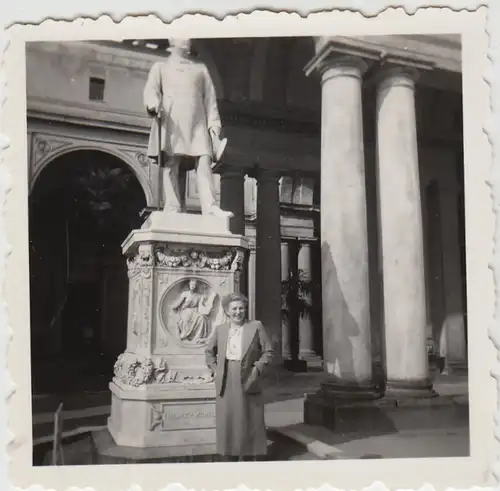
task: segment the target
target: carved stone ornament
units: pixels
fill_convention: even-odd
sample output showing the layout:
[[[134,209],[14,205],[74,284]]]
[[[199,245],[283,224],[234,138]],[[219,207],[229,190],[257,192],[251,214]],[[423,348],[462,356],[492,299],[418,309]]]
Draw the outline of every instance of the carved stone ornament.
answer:
[[[236,249],[230,249],[222,252],[214,253],[207,253],[193,248],[189,249],[172,249],[167,246],[158,246],[155,253],[156,257],[157,265],[160,266],[175,268],[179,267],[190,268],[208,269],[213,270],[231,270],[235,260],[238,258],[237,264],[239,264],[239,258],[242,252]]]
[[[117,380],[126,385],[137,387],[149,384],[165,384],[172,383],[195,384],[195,385],[209,383],[213,381],[213,377],[210,373],[197,376],[181,375],[177,371],[169,369],[167,364],[164,359],[160,358],[155,362],[152,358],[128,352],[120,354],[114,366],[114,374]]]
[[[33,138],[34,138],[33,142],[31,162],[32,171],[37,173],[41,170],[40,165],[50,160],[50,156],[65,148],[75,145],[73,141],[55,137],[51,135],[46,135],[34,134]]]
[[[138,387],[147,383],[150,381],[154,373],[155,367],[153,361],[149,358],[126,352],[119,356],[114,366],[114,374],[117,379],[123,383],[134,387]]]
[[[140,244],[136,253],[136,254],[131,257],[127,258],[128,274],[129,277],[133,276],[138,273],[140,273],[146,277],[150,277],[152,273],[152,268],[154,263],[153,259],[152,248],[149,244]]]
[[[244,258],[245,256],[243,250],[239,249],[235,251],[235,252],[233,261],[231,265],[231,271],[235,272],[240,271],[242,271],[243,266],[244,262]]]
[[[136,155],[136,158],[138,162],[142,167],[146,167],[149,165],[150,161],[148,157],[142,152],[138,152]]]
[[[47,140],[43,139],[39,139],[36,141],[35,148],[35,152],[41,157],[42,157],[48,154],[51,150],[50,144]]]
[[[163,424],[164,417],[162,405],[153,405],[151,408],[151,417],[149,430],[152,431]]]

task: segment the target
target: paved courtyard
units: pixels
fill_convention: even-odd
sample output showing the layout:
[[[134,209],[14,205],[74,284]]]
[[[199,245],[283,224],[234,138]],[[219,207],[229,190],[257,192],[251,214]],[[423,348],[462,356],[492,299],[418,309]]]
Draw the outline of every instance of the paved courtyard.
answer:
[[[467,456],[469,452],[469,432],[467,424],[457,425],[453,423],[441,425],[437,428],[393,431],[381,434],[354,433],[340,434],[323,428],[303,424],[303,407],[304,393],[316,391],[323,375],[319,373],[297,374],[291,378],[280,382],[279,387],[271,387],[266,392],[266,423],[268,427],[269,459],[276,460],[347,459],[440,457]],[[90,430],[104,427],[109,408],[104,406],[71,411],[68,415],[69,419],[79,417],[85,419],[86,413],[91,420],[101,414],[101,424],[93,426],[82,426],[75,431],[68,433],[65,446],[65,463],[71,465],[93,464]],[[453,397],[461,404],[467,404],[467,379],[463,377],[439,377],[434,385],[440,395]],[[40,449],[37,456],[38,464],[48,464],[50,442],[47,441]],[[41,415],[35,416],[34,420],[40,420]]]

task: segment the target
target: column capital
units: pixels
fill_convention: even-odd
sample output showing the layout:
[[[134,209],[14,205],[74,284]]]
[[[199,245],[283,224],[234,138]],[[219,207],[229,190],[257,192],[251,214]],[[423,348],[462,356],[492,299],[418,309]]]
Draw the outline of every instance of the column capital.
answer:
[[[280,171],[272,169],[262,168],[257,168],[253,173],[253,177],[255,177],[258,184],[265,182],[278,182],[282,175]]]
[[[365,72],[367,71],[369,64],[365,59],[354,56],[334,56],[332,55],[322,62],[317,68],[317,70],[321,77],[321,83],[322,83],[335,77],[353,77],[358,79],[361,81]]]
[[[413,88],[423,71],[428,71],[434,69],[434,64],[427,60],[414,57],[408,57],[389,55],[383,57],[379,66],[372,78],[372,83],[377,85],[379,91],[391,86],[405,86]]]
[[[380,59],[380,50],[368,45],[362,41],[345,37],[338,36],[334,37],[320,37],[315,39],[315,55],[304,68],[305,76],[310,76],[313,72],[318,71],[322,74],[326,69],[345,66],[345,63],[351,60],[351,69],[355,67],[352,60],[359,60],[361,66],[357,69],[364,68],[364,72],[372,62]]]
[[[311,248],[312,244],[310,241],[300,241],[299,244],[299,249],[304,249]]]
[[[321,81],[322,83],[334,77],[341,76],[348,76],[362,79],[363,74],[366,72],[370,65],[368,61],[363,58],[358,56],[346,55],[339,53],[331,53],[331,54],[315,64],[313,69],[321,76]]]
[[[221,176],[221,178],[240,177],[245,176],[247,172],[246,168],[235,165],[232,165],[224,164],[219,167],[218,172]]]

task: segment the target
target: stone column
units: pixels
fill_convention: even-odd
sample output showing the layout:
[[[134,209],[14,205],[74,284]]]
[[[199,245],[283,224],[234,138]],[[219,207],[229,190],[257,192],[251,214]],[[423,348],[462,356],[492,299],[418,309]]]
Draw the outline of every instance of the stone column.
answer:
[[[459,239],[458,210],[458,191],[456,187],[440,182],[440,191],[439,195],[440,201],[441,218],[443,274],[445,297],[445,320],[442,327],[440,350],[445,357],[447,372],[464,372],[467,367],[467,354],[464,319],[464,308],[462,297],[463,280],[461,273],[461,263]]]
[[[306,360],[316,358],[317,355],[314,349],[314,328],[312,315],[308,311],[304,311],[299,317],[299,358]],[[308,289],[312,281],[312,270],[311,243],[304,242],[299,245],[298,258],[299,281],[305,282]],[[306,307],[310,309],[312,306],[312,292],[308,291],[302,293],[301,301],[305,303]]]
[[[269,170],[259,169],[257,173],[257,203],[256,258],[256,318],[264,324],[270,331],[277,352],[281,355],[282,336],[281,331],[281,240],[279,194],[279,188],[278,184],[279,174]]]
[[[230,219],[230,228],[232,233],[243,235],[245,234],[245,173],[242,168],[231,166],[224,166],[221,173],[220,184],[221,187],[220,202],[221,209],[233,212],[235,216]]]
[[[368,270],[367,221],[362,114],[362,76],[368,64],[360,58],[331,56],[319,66],[322,83],[322,140],[321,163],[321,226],[324,368],[332,378],[324,387],[333,394],[362,397],[372,395],[372,369]]]
[[[255,308],[256,300],[256,283],[255,279],[256,269],[256,251],[255,244],[251,244],[249,252],[248,271],[247,278],[249,306],[249,310],[248,314],[250,319],[255,319],[256,312]]]
[[[282,314],[282,354],[284,359],[291,359],[290,338],[289,330],[290,324],[288,316]],[[281,242],[281,281],[284,282],[289,280],[290,273],[289,264],[289,246],[288,242]],[[288,308],[288,300],[285,295],[282,295],[281,300],[282,309],[285,310]]]
[[[387,380],[386,395],[432,395],[432,385],[429,379],[426,346],[426,310],[422,219],[415,109],[415,89],[416,71],[409,67],[393,67],[383,68],[379,75],[377,93],[377,154],[383,275],[386,369]]]

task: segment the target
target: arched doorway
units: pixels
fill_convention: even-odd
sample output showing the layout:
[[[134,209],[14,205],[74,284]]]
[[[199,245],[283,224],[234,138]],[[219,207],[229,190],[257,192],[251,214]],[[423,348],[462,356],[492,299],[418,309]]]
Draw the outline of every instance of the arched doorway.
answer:
[[[141,226],[139,213],[146,203],[144,192],[133,172],[123,161],[107,153],[93,150],[79,150],[57,157],[42,171],[33,188],[29,201],[31,326],[32,379],[34,392],[57,392],[105,385],[109,382],[115,357],[125,349],[128,293],[126,264],[121,252],[121,244],[131,230]]]

